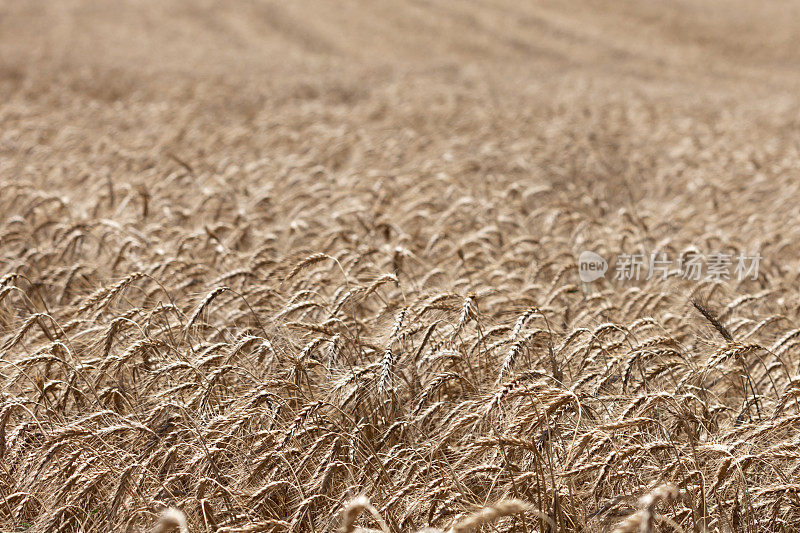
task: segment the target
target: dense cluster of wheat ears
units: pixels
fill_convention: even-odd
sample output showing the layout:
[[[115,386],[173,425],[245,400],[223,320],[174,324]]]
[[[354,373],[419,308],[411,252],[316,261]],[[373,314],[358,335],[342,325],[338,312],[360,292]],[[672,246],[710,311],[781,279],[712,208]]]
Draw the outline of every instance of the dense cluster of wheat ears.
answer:
[[[800,167],[797,53],[789,46],[798,11],[733,0],[723,15],[708,2],[548,1],[279,2],[261,0],[184,2],[67,0],[52,2],[0,2],[0,465],[0,530],[36,532],[255,531],[521,531],[788,531],[800,525],[800,231],[797,226]],[[624,253],[761,253],[757,279],[687,280],[680,278],[580,281],[575,258],[585,249],[609,258]]]

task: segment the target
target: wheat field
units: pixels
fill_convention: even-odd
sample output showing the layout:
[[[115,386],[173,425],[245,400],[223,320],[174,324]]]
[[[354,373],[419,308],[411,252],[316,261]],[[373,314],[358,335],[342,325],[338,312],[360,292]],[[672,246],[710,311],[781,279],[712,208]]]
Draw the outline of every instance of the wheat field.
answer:
[[[264,0],[0,0],[0,532],[285,532],[794,531],[800,528],[800,104],[800,4],[787,0],[616,0],[407,0],[305,0],[293,3]],[[656,252],[678,256],[718,253],[761,257],[757,276],[693,279],[678,275],[616,280],[613,257]],[[587,249],[613,262],[605,277],[586,283],[576,258]]]

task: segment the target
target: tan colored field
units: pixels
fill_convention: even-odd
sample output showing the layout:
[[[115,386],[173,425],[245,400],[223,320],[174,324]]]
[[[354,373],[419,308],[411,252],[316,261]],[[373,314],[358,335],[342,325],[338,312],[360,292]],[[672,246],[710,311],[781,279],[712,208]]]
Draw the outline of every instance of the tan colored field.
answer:
[[[787,0],[574,0],[519,2],[508,0],[310,0],[291,2],[260,0],[0,0],[0,531],[149,532],[167,506],[180,510],[161,519],[162,531],[185,515],[190,531],[453,531],[795,531],[800,525],[800,4]],[[616,279],[619,255],[657,252],[684,258],[721,252],[733,257],[729,279]],[[604,279],[582,283],[576,258],[588,249],[612,262]],[[739,254],[762,257],[754,280],[733,275]]]

